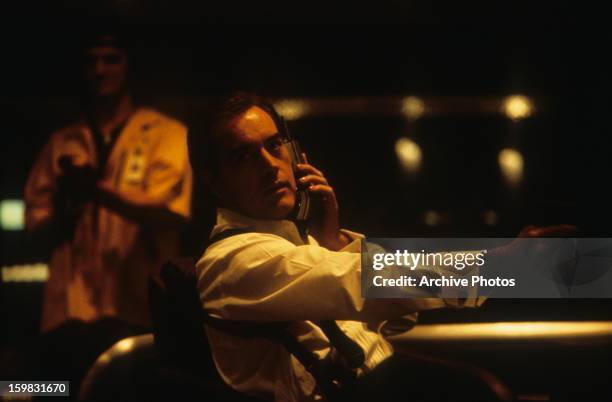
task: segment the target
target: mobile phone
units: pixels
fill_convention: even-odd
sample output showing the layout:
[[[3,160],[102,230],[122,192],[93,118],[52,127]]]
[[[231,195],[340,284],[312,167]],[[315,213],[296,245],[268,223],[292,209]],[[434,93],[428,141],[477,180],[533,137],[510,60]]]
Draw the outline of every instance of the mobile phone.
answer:
[[[298,185],[296,195],[296,204],[293,217],[294,221],[300,232],[303,238],[307,238],[308,234],[308,221],[311,211],[311,200],[307,189]],[[282,116],[278,115],[278,128],[285,144],[289,151],[296,180],[300,177],[300,175],[297,169],[297,164],[305,163],[299,143],[295,139],[291,137],[285,120]]]

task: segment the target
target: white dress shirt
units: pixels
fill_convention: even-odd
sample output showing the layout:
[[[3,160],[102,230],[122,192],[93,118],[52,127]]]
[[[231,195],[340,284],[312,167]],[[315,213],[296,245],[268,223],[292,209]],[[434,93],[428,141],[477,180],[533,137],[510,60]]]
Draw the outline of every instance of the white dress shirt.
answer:
[[[393,354],[393,349],[383,336],[387,330],[397,330],[397,322],[402,323],[401,330],[409,330],[416,322],[416,312],[448,306],[474,306],[482,302],[460,303],[456,300],[432,298],[422,298],[395,300],[374,300],[361,298],[361,258],[360,251],[362,235],[342,230],[353,241],[340,251],[332,251],[320,246],[314,238],[309,236],[308,244],[304,244],[294,223],[287,220],[256,220],[220,207],[211,237],[229,228],[246,228],[249,232],[228,237],[211,245],[197,263],[199,295],[204,309],[213,315],[222,318],[246,321],[287,321],[294,322],[290,329],[301,343],[322,358],[330,352],[329,340],[313,322],[324,320],[336,320],[340,328],[364,350],[365,363],[358,371],[358,376],[367,373]],[[314,380],[297,359],[290,354],[280,342],[271,339],[241,338],[224,333],[207,326],[206,329],[216,367],[224,381],[238,391],[276,401],[308,401],[321,399]]]

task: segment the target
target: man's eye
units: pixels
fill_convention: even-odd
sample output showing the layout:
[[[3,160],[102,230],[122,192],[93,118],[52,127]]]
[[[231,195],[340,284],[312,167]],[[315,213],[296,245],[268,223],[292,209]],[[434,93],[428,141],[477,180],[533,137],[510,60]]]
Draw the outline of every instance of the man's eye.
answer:
[[[121,60],[121,56],[119,55],[109,55],[104,58],[105,63],[108,64],[113,64],[111,65],[118,64]]]
[[[268,145],[269,150],[275,151],[279,151],[281,148],[283,144],[282,140],[280,139],[275,139],[271,141],[270,141]]]

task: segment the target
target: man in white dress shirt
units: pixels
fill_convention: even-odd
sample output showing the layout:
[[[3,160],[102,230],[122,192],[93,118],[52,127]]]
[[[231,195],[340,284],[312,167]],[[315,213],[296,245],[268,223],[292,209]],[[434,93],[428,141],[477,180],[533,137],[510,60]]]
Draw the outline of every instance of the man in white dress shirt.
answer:
[[[252,94],[236,93],[218,102],[211,110],[201,130],[190,132],[188,138],[190,159],[196,180],[205,185],[215,199],[218,207],[217,222],[211,237],[230,229],[242,228],[244,232],[213,242],[197,262],[198,288],[203,308],[212,316],[230,320],[263,322],[278,321],[292,322],[290,331],[302,345],[322,358],[331,353],[330,341],[315,322],[334,319],[341,330],[364,351],[365,362],[355,370],[358,378],[374,378],[368,385],[370,396],[380,400],[397,398],[392,393],[399,389],[407,400],[421,400],[478,398],[482,395],[493,396],[473,376],[437,366],[424,362],[392,363],[393,348],[383,335],[392,322],[403,322],[405,331],[415,324],[417,311],[450,306],[475,306],[481,302],[470,299],[464,301],[429,298],[419,298],[388,301],[362,299],[360,285],[361,263],[360,249],[363,236],[340,228],[337,201],[334,190],[321,171],[308,163],[298,164],[295,176],[289,151],[279,130],[277,116],[271,104]],[[224,381],[236,390],[266,399],[280,401],[318,400],[324,397],[314,379],[298,360],[276,339],[234,337],[221,329],[206,327],[216,367]],[[321,211],[309,221],[310,234],[305,240],[291,218],[296,204],[296,189],[299,185],[306,188]],[[419,386],[419,381],[444,372],[437,387]]]

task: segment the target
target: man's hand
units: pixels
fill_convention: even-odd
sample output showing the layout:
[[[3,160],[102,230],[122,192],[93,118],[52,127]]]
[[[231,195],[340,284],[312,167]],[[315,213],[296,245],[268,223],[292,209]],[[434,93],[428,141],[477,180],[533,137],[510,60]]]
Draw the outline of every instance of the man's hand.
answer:
[[[78,166],[73,163],[70,157],[64,156],[59,159],[59,164],[63,173],[57,178],[56,190],[53,196],[54,211],[55,219],[59,228],[63,238],[72,238],[76,224],[84,212],[85,204],[93,199],[97,177],[95,169],[91,165]]]
[[[573,244],[567,244],[561,238],[556,241],[549,240],[546,238],[560,238],[571,237],[575,235],[577,231],[577,227],[573,225],[562,224],[558,225],[539,227],[531,225],[525,227],[518,233],[517,238],[507,245],[492,250],[491,254],[495,259],[496,271],[503,273],[515,271],[518,274],[517,270],[522,269],[541,269],[539,270],[551,269],[556,261],[565,260],[569,260],[569,256],[573,255]]]
[[[305,162],[304,164],[297,164],[298,176],[302,176],[297,181],[298,187],[306,188],[315,203],[314,214],[311,215],[309,223],[309,230],[313,237],[318,241],[320,245],[334,251],[341,249],[351,241],[340,231],[339,218],[338,214],[339,208],[335,193],[322,172],[309,164],[305,154],[302,154]]]
[[[577,227],[573,225],[562,224],[560,225],[556,225],[543,227],[539,227],[532,225],[527,226],[522,229],[516,237],[522,238],[543,237],[564,237],[571,236],[575,235],[577,231]]]
[[[139,191],[125,191],[119,192],[112,185],[107,182],[98,182],[96,189],[96,200],[101,204],[128,218],[132,219],[141,223],[141,224],[162,229],[173,229],[180,228],[187,222],[187,218],[168,209],[165,200],[160,199],[156,200],[144,193]]]

